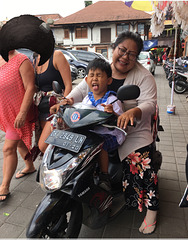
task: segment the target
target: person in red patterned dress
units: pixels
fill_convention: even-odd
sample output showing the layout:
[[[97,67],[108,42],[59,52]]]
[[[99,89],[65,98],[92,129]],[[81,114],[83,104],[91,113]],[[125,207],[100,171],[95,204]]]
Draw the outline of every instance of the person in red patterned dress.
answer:
[[[11,50],[9,53],[9,61],[7,62],[0,56],[0,125],[0,129],[5,132],[5,139],[3,149],[3,177],[2,182],[0,186],[0,201],[5,201],[10,194],[9,189],[11,180],[14,174],[17,167],[18,160],[17,151],[18,150],[23,160],[31,147],[32,139],[32,133],[34,129],[34,123],[31,122],[32,117],[32,113],[30,109],[33,100],[33,96],[35,92],[35,83],[34,70],[32,65],[28,58],[23,54],[19,53],[15,50]],[[25,161],[27,165],[27,173],[36,171],[34,167],[33,162],[28,160],[29,161]]]

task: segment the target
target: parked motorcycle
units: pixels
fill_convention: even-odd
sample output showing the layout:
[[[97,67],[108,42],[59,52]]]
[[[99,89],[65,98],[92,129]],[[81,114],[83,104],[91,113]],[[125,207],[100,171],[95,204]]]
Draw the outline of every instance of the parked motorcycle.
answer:
[[[182,69],[177,70],[177,76],[175,80],[174,91],[179,94],[181,94],[187,91],[188,89],[188,69],[186,68]]]
[[[119,159],[117,150],[109,154],[109,172],[111,179],[112,191],[108,192],[98,186],[99,177],[98,176],[99,171],[97,155],[101,150],[103,143],[103,139],[98,135],[91,131],[95,125],[99,125],[112,126],[116,127],[117,116],[97,110],[81,103],[77,103],[72,106],[62,106],[59,112],[59,116],[55,115],[54,118],[61,116],[69,128],[65,130],[54,129],[46,141],[49,145],[44,154],[42,162],[38,172],[39,183],[46,194],[38,206],[31,220],[26,233],[27,238],[42,238],[46,237],[57,238],[77,238],[79,234],[82,224],[84,224],[93,229],[99,228],[105,225],[111,219],[117,215],[123,209],[125,202],[122,187],[122,178],[123,172],[122,165]],[[127,86],[123,86],[117,91],[117,96],[121,101],[135,99],[138,97],[140,92],[139,87],[132,85]]]
[[[174,81],[174,90],[177,94],[181,94],[185,92],[188,88],[187,76],[188,70],[187,65],[188,61],[187,58],[180,58],[176,59],[175,71],[173,71],[173,63],[168,61],[167,60],[163,67],[165,72],[166,78],[167,79],[169,83],[169,86],[171,89],[172,85],[172,81]]]
[[[168,79],[170,72],[171,69],[173,69],[173,63],[168,61],[168,59],[163,66],[164,71],[165,73],[166,79]]]

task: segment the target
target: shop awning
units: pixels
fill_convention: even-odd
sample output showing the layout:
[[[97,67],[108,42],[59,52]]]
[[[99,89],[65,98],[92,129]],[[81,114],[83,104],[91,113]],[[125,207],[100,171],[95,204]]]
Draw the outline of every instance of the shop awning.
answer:
[[[158,46],[158,40],[156,39],[154,40],[146,40],[144,41],[144,45],[143,50],[146,51],[150,49]]]

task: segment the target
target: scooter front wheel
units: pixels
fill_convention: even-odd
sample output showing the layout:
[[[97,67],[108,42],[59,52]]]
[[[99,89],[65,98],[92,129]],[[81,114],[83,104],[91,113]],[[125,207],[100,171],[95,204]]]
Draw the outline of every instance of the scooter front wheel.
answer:
[[[65,208],[63,214],[61,211],[61,214],[57,215],[57,213],[54,214],[49,218],[50,220],[46,226],[43,226],[43,228],[38,237],[39,238],[49,238],[47,237],[56,238],[77,238],[79,234],[81,228],[82,222],[82,216],[83,216],[81,203],[76,202],[72,202],[71,207],[70,205],[68,209]]]

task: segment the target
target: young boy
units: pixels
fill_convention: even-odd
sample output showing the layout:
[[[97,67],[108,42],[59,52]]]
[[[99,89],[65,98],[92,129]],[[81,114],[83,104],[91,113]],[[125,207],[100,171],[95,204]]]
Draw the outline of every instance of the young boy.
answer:
[[[110,64],[104,60],[99,58],[96,58],[88,64],[86,71],[86,75],[85,79],[91,91],[83,100],[82,103],[95,106],[99,110],[114,114],[118,116],[123,113],[121,101],[117,100],[116,93],[112,91],[108,91],[108,87],[112,82],[112,72]],[[99,127],[95,127],[94,132],[101,135],[104,139],[104,144],[102,149],[99,155],[99,164],[101,172],[99,176],[99,183],[100,187],[104,188],[105,190],[110,191],[111,187],[110,180],[108,173],[108,152],[116,149],[120,145],[124,142],[125,138],[125,134],[122,130],[116,129],[112,130],[102,126],[97,126]],[[74,99],[65,99],[66,103],[71,105],[74,103]]]

